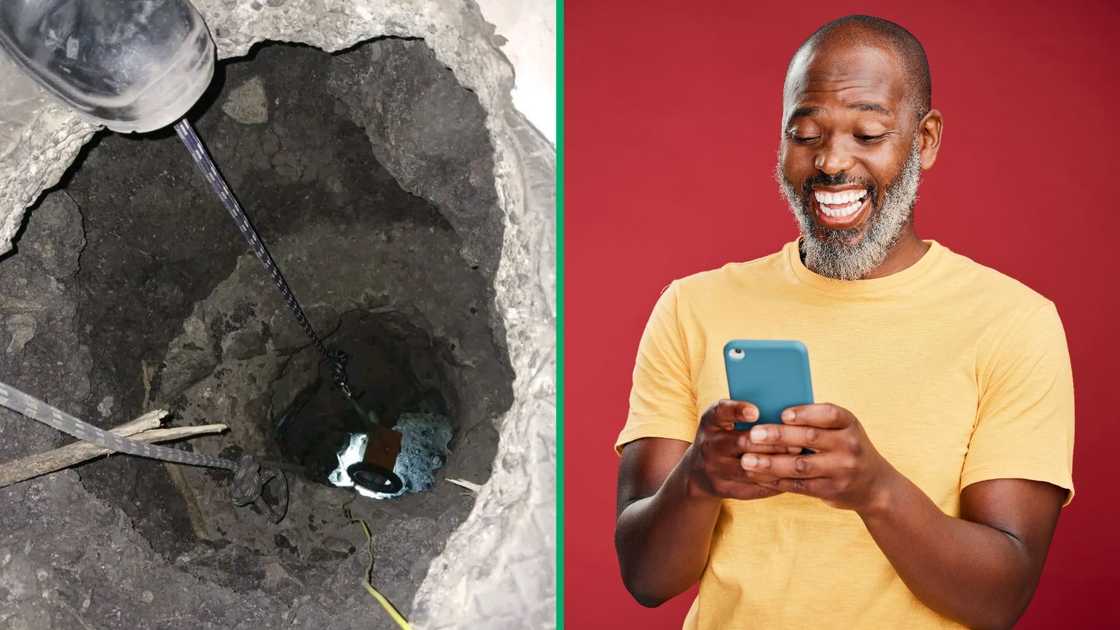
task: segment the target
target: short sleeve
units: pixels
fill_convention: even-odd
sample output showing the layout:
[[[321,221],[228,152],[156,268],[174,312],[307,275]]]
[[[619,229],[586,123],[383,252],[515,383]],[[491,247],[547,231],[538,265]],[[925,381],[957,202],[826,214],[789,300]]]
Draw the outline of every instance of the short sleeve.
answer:
[[[674,282],[667,287],[656,303],[642,335],[634,367],[627,420],[615,444],[616,451],[620,453],[623,446],[637,439],[649,437],[670,438],[690,442],[694,439],[698,418],[696,395],[692,382],[686,340],[682,332],[678,285]]]
[[[1068,490],[1066,505],[1073,498],[1072,466],[1074,431],[1074,396],[1071,365],[1064,331],[1057,310],[1050,301],[997,331],[995,340],[978,359],[978,375],[981,386],[977,420],[962,470],[961,487],[990,479],[1017,478],[1047,482]]]

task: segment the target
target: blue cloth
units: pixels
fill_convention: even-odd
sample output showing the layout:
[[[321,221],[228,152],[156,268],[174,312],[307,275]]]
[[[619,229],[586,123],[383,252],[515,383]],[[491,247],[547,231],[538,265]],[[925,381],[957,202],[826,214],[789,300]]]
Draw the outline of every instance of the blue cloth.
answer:
[[[403,435],[401,449],[393,470],[404,481],[402,492],[421,492],[429,489],[435,484],[435,473],[444,465],[449,451],[448,446],[453,433],[450,419],[445,416],[429,413],[406,413],[401,415],[395,429]]]

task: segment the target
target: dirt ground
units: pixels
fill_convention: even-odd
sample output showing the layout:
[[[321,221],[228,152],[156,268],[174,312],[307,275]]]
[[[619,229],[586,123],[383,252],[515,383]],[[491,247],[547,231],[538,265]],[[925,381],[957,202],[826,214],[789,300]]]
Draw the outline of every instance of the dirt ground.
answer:
[[[492,183],[492,155],[478,103],[418,41],[381,40],[335,57],[307,47],[272,45],[257,49],[250,59],[222,66],[209,94],[192,115],[195,126],[328,344],[352,354],[350,378],[366,403],[391,424],[402,411],[433,410],[449,415],[456,427],[451,454],[432,491],[383,502],[358,499],[350,492],[292,476],[291,511],[279,526],[252,510],[232,507],[226,474],[117,456],[1,491],[0,531],[0,628],[79,627],[101,628],[354,627],[392,627],[358,585],[366,561],[362,531],[344,516],[345,503],[374,530],[375,584],[405,611],[430,562],[473,505],[473,495],[445,478],[483,483],[489,475],[498,440],[493,421],[513,400],[502,328],[494,316],[492,283],[502,235]],[[294,425],[297,444],[314,442],[346,408],[261,267],[172,132],[138,137],[103,134],[89,146],[62,184],[31,213],[15,253],[0,262],[0,295],[6,297],[0,366],[13,384],[102,427],[119,424],[153,407],[172,409],[172,424],[227,423],[227,435],[194,440],[187,448],[230,456],[245,451],[276,459],[285,457],[271,428],[300,392],[318,392]],[[66,441],[7,412],[0,414],[0,462]],[[409,194],[377,159],[407,160],[424,196]]]

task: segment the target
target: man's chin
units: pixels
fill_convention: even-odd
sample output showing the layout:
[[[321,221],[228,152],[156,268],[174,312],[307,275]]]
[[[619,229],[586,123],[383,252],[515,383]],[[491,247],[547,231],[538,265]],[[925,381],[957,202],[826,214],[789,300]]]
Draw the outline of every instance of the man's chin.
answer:
[[[836,228],[823,223],[815,215],[810,220],[811,234],[802,234],[812,240],[819,246],[834,249],[838,247],[857,247],[866,237],[868,223],[866,222],[858,226],[849,228]]]
[[[834,248],[840,247],[847,248],[854,248],[860,245],[866,237],[866,230],[862,228],[855,228],[839,229],[822,226],[816,226],[813,238],[823,245]]]

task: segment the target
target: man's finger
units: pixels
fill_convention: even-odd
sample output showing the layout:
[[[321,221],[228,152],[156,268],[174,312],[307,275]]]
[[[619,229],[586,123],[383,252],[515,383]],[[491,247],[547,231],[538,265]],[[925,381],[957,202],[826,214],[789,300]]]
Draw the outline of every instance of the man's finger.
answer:
[[[782,478],[807,478],[830,477],[842,467],[843,460],[838,455],[832,454],[790,455],[786,454],[774,455],[766,455],[747,453],[742,456],[741,463],[743,469],[747,471],[747,477],[753,479],[757,475],[761,475]]]
[[[830,403],[818,403],[787,408],[782,412],[781,419],[784,423],[793,425],[818,427],[824,429],[844,429],[855,421],[854,415],[846,409]]]
[[[718,457],[724,457],[737,458],[745,451],[739,446],[739,441],[742,432],[732,431],[715,431],[705,437],[706,450]]]
[[[738,437],[736,445],[741,453],[749,452],[760,453],[782,453],[795,454],[801,452],[801,447],[787,446],[776,444],[764,444],[752,441],[749,432],[745,432]]]
[[[739,460],[729,460],[725,462],[712,463],[707,471],[713,480],[729,482],[742,483],[755,480],[768,481],[775,481],[779,477],[762,472],[756,473],[753,479],[749,479],[746,470],[744,470]]]
[[[779,490],[748,482],[748,483],[735,484],[727,486],[724,496],[734,499],[749,500],[772,497],[782,493]]]
[[[748,442],[747,447],[740,450],[740,453],[778,454],[798,454],[802,452],[802,447],[777,445],[773,444],[761,444],[752,442]]]
[[[840,436],[836,430],[819,428],[815,426],[806,426],[771,424],[754,426],[749,433],[750,441],[757,444],[784,447],[810,448],[816,451],[827,451],[837,446]]]
[[[768,489],[780,492],[787,492],[818,497],[823,497],[827,496],[831,487],[831,480],[824,478],[781,478],[771,482],[756,482],[760,485]]]
[[[735,422],[755,422],[759,416],[759,411],[757,407],[749,402],[728,400],[724,399],[719,401],[707,409],[701,417],[701,424],[725,430],[734,430]]]

